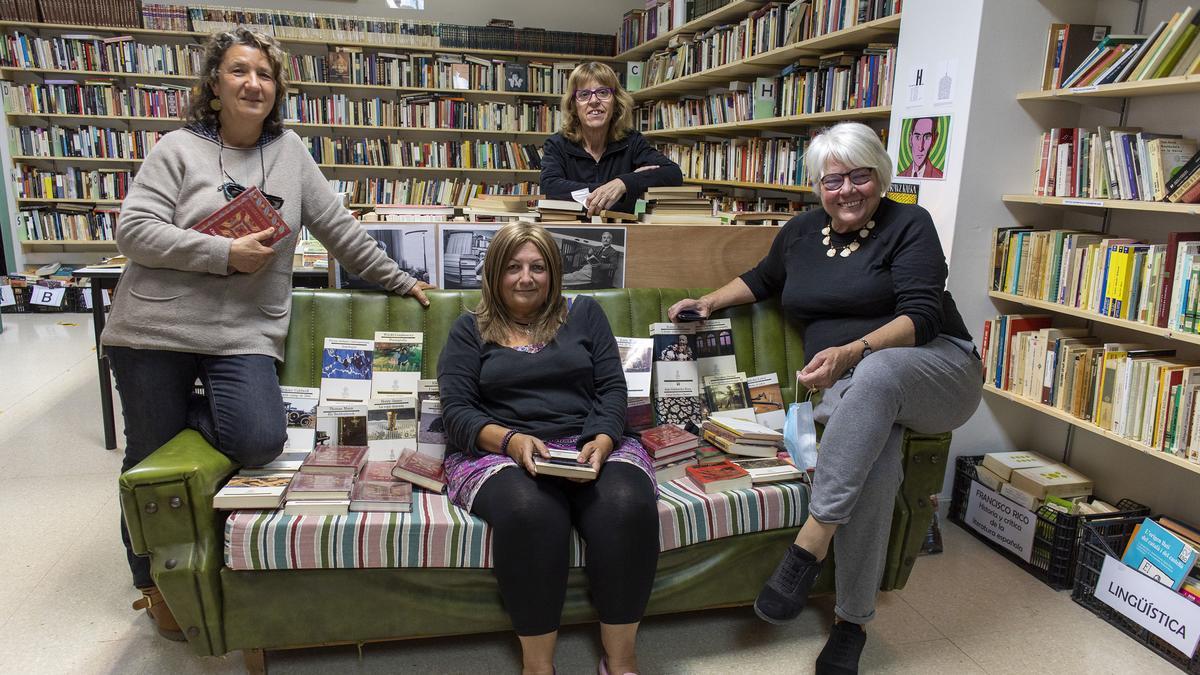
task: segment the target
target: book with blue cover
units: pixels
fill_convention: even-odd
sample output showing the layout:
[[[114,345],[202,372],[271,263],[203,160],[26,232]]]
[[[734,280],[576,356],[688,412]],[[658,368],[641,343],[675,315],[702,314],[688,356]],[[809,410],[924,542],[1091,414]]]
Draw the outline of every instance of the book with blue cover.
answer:
[[[1122,562],[1160,583],[1177,591],[1196,563],[1197,550],[1152,519],[1147,516],[1133,534],[1122,558]]]

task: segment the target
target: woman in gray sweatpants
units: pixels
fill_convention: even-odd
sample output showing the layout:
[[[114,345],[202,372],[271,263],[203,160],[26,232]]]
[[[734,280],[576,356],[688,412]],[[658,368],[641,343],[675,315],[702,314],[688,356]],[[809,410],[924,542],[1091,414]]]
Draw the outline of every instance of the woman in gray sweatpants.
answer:
[[[766,621],[783,624],[798,617],[832,543],[836,554],[836,621],[815,666],[818,674],[856,673],[866,637],[862,625],[874,618],[876,594],[882,575],[895,497],[902,478],[900,447],[905,427],[924,433],[948,432],[965,422],[979,405],[983,370],[970,336],[945,286],[948,266],[928,211],[882,198],[891,181],[891,160],[873,130],[859,123],[840,123],[812,139],[804,163],[823,207],[796,215],[777,235],[767,256],[753,269],[702,298],[682,300],[668,310],[672,320],[685,309],[707,316],[722,308],[778,297],[787,320],[800,324],[808,361],[796,377],[802,387],[823,392],[814,415],[825,427],[819,450],[808,519],[754,603],[757,614]],[[914,148],[936,147],[939,130],[935,119],[932,125],[913,125]]]

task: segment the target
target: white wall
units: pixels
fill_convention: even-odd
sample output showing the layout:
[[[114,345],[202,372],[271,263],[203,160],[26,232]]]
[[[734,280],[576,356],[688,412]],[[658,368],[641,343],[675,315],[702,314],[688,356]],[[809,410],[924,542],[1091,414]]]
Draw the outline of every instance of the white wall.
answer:
[[[1069,103],[1016,102],[1016,93],[1038,88],[1049,22],[1111,23],[1115,33],[1131,33],[1137,5],[1126,0],[990,0],[982,4],[982,30],[977,33],[978,54],[972,78],[966,140],[951,223],[953,242],[949,287],[968,326],[978,340],[984,320],[997,314],[1032,311],[1019,305],[993,301],[987,297],[991,233],[996,227],[1016,224],[1097,229],[1103,225],[1103,213],[1003,204],[1002,193],[1029,193],[1039,133],[1053,126],[1088,126],[1117,123],[1117,113]],[[1015,448],[1036,450],[1060,459],[1069,446],[1070,464],[1096,480],[1098,494],[1109,501],[1129,496],[1149,505],[1156,511],[1200,522],[1200,476],[1080,429],[1069,435],[1066,424],[1006,400],[985,394],[981,407],[967,425],[955,432],[952,453],[954,457]],[[1193,137],[1200,135],[1196,96],[1131,98],[1129,122],[1156,131],[1177,131]],[[1113,212],[1109,230],[1161,242],[1169,230],[1200,230],[1195,218]],[[936,10],[953,4],[931,0],[912,0],[906,3],[900,58],[913,58],[904,51],[912,23],[935,20]],[[1147,0],[1147,30],[1185,4],[1181,1]],[[1093,332],[1106,339],[1164,344],[1161,340],[1129,331],[1094,324]],[[962,42],[956,33],[969,27],[952,19],[958,8],[938,21],[934,44],[943,39]],[[1200,350],[1180,348],[1180,356],[1200,360]],[[945,206],[939,202],[929,209],[940,217]],[[942,496],[949,497],[951,482],[949,475]],[[1055,324],[1079,325],[1060,316]],[[910,52],[937,48],[917,45]]]
[[[244,6],[337,14],[389,17],[479,25],[486,24],[490,18],[513,19],[518,27],[531,27],[597,33],[615,34],[624,11],[645,6],[641,0],[427,0],[423,11],[390,9],[384,0],[245,0],[241,2],[226,0],[218,4],[233,6]]]

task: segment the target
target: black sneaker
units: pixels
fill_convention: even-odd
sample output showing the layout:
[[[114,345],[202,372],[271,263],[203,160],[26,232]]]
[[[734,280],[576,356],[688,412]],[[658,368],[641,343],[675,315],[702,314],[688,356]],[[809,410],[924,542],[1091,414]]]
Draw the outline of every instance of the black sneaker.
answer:
[[[789,548],[774,572],[756,598],[754,605],[755,612],[763,620],[773,624],[781,624],[794,620],[804,607],[809,593],[819,574],[822,565],[810,552],[794,544]]]
[[[865,631],[860,625],[848,622],[836,622],[832,627],[828,640],[816,661],[816,675],[855,675],[859,672],[858,665],[866,639]]]

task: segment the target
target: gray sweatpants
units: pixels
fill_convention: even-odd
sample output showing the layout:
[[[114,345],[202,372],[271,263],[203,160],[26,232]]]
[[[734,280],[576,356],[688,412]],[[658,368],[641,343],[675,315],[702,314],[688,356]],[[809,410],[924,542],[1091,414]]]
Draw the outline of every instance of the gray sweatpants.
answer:
[[[819,449],[809,513],[818,522],[840,525],[833,539],[836,574],[836,613],[841,619],[861,624],[874,618],[876,594],[883,572],[895,499],[902,477],[901,444],[905,427],[921,433],[940,433],[956,429],[973,414],[981,398],[982,365],[979,359],[941,336],[920,347],[890,348],[871,354],[858,365],[851,376],[840,380],[827,390],[814,410],[814,418],[825,426]]]

